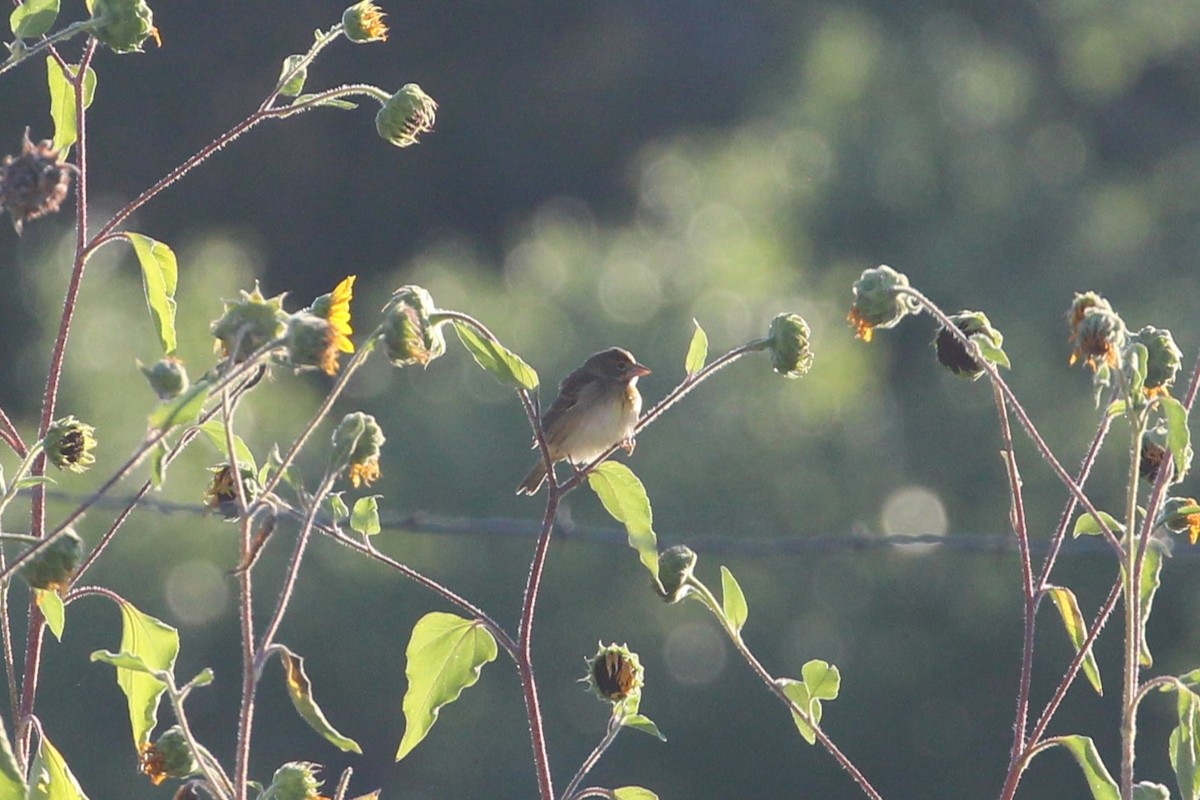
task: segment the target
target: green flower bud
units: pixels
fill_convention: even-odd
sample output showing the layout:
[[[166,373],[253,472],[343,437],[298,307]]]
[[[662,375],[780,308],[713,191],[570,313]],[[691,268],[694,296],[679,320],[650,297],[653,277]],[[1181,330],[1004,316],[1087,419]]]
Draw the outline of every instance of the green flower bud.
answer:
[[[799,378],[808,372],[811,367],[813,357],[810,346],[811,331],[805,320],[797,314],[779,314],[772,321],[768,335],[773,370],[789,379]]]
[[[141,771],[149,777],[154,785],[159,785],[168,778],[181,779],[201,771],[197,763],[180,726],[175,725],[165,731],[156,742],[143,745],[140,760]]]
[[[31,587],[39,589],[65,591],[69,586],[83,558],[83,542],[73,529],[67,527],[43,550],[24,564],[20,569],[21,576]]]
[[[18,156],[6,155],[0,165],[0,212],[7,211],[12,219],[14,228],[18,236],[22,231],[24,222],[58,212],[69,190],[71,177],[78,170],[75,166],[60,159],[60,151],[53,148],[51,140],[43,140],[35,146],[29,136],[29,128],[26,128],[22,140],[22,153]]]
[[[431,361],[445,354],[445,341],[440,325],[430,323],[430,314],[436,310],[431,296],[423,287],[408,284],[396,290],[383,310],[382,339],[389,359],[398,367],[417,365],[426,367]]]
[[[347,8],[343,14],[342,21],[346,37],[352,42],[360,44],[387,40],[388,29],[383,20],[384,15],[379,7],[369,0],[364,0]]]
[[[597,654],[592,659],[585,659],[588,665],[588,673],[583,680],[588,683],[602,700],[613,702],[620,702],[641,691],[643,684],[644,672],[637,655],[629,650],[628,646],[611,644],[607,646],[600,644]]]
[[[168,356],[147,367],[138,362],[138,366],[161,401],[176,398],[190,386],[189,376],[181,359],[173,356]]]
[[[1195,545],[1200,539],[1200,506],[1194,498],[1169,497],[1163,502],[1157,523],[1176,533],[1188,532],[1190,544]]]
[[[1147,349],[1146,377],[1143,386],[1148,393],[1159,391],[1167,391],[1174,382],[1181,367],[1182,352],[1175,342],[1169,330],[1146,325],[1128,340],[1130,344],[1143,344]]]
[[[435,121],[438,104],[415,83],[409,83],[404,86],[386,102],[376,116],[376,127],[380,136],[395,146],[403,148],[417,143],[420,134],[432,131]]]
[[[875,328],[892,328],[906,315],[919,312],[919,306],[913,297],[899,293],[895,290],[910,286],[906,276],[885,265],[878,267],[864,270],[853,286],[854,301],[847,318],[855,328],[857,337],[869,343]]]
[[[978,379],[984,372],[984,368],[970,352],[964,343],[948,329],[942,328],[935,338],[933,344],[938,362],[957,375],[962,375],[973,380]],[[969,338],[980,340],[979,344],[994,350],[1002,349],[1003,335],[993,327],[985,314],[965,310],[949,317],[955,326]]]
[[[92,11],[92,19],[96,24],[90,29],[96,39],[117,53],[142,52],[142,45],[146,39],[153,37],[157,43],[159,39],[157,30],[153,25],[153,12],[144,0],[93,0]]]
[[[380,477],[379,459],[382,445],[387,441],[374,416],[360,412],[353,412],[345,416],[334,432],[332,438],[334,468],[339,471],[348,466],[350,479],[354,487],[364,484],[369,486]]]
[[[226,463],[210,468],[213,478],[204,494],[204,502],[206,507],[217,512],[227,521],[236,521],[241,514],[232,466]],[[248,505],[257,498],[260,488],[255,473],[247,467],[239,465],[242,482],[242,492]]]
[[[316,777],[322,766],[311,762],[287,762],[275,772],[271,785],[260,796],[274,800],[317,800],[319,790],[323,782]]]
[[[92,426],[82,423],[71,415],[54,421],[50,426],[42,443],[48,460],[57,468],[79,473],[86,471],[94,463],[95,459],[91,452],[97,444]]]
[[[687,584],[693,573],[697,560],[697,554],[685,545],[675,545],[661,552],[659,556],[659,578],[662,588],[661,596],[668,603],[678,602],[689,594],[691,589]]]
[[[289,316],[282,310],[283,294],[269,299],[264,298],[257,283],[251,293],[240,290],[241,298],[234,301],[226,300],[224,315],[210,324],[210,331],[217,340],[213,348],[224,358],[232,358],[235,363],[240,363],[256,350],[281,337]]]

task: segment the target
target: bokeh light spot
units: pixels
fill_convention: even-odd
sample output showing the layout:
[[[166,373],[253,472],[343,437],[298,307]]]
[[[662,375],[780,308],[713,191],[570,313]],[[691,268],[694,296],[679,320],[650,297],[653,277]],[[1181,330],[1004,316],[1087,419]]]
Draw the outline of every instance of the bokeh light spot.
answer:
[[[229,591],[224,574],[210,562],[202,560],[191,560],[177,565],[168,572],[164,581],[164,587],[167,603],[178,620],[185,625],[199,626],[212,622],[223,614],[229,602]]]
[[[943,504],[939,496],[927,487],[914,485],[901,488],[892,493],[884,503],[881,515],[881,527],[886,535],[918,535],[925,534],[938,536],[945,535],[947,528],[947,515]]]
[[[695,686],[708,684],[717,679],[725,668],[728,655],[725,642],[711,625],[704,623],[690,623],[672,629],[665,640],[663,655],[667,669],[672,678],[681,683]]]

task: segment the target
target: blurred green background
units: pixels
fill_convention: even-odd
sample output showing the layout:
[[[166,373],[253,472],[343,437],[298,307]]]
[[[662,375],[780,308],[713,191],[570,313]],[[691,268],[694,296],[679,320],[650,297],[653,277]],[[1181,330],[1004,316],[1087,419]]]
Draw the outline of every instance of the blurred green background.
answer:
[[[436,131],[402,152],[375,136],[372,109],[324,110],[260,127],[158,197],[130,227],[171,244],[180,258],[180,351],[197,374],[212,362],[208,322],[256,278],[294,310],[356,273],[355,330],[365,334],[396,285],[422,283],[440,305],[477,315],[542,374],[544,403],[556,382],[592,351],[619,343],[655,370],[640,386],[651,403],[679,381],[694,317],[707,329],[714,355],[760,335],[778,311],[800,312],[813,326],[815,369],[797,383],[772,375],[764,356],[737,362],[642,435],[630,464],[648,487],[661,544],[695,543],[702,577],[715,586],[723,562],[739,577],[751,608],[746,638],[774,674],[795,676],[804,660],[823,657],[842,667],[842,697],[825,709],[825,728],[887,798],[996,796],[1007,764],[1020,655],[1020,575],[1015,555],[956,547],[807,547],[816,537],[930,532],[959,539],[1008,532],[1008,503],[990,390],[941,371],[931,357],[932,322],[917,317],[862,344],[843,321],[861,269],[888,262],[947,310],[982,309],[1005,334],[1013,386],[1066,466],[1077,464],[1096,424],[1087,372],[1069,368],[1064,314],[1074,291],[1100,290],[1135,329],[1147,323],[1172,328],[1189,365],[1197,349],[1195,253],[1200,246],[1200,1],[891,2],[724,1],[459,3],[383,3],[393,32],[387,45],[331,47],[310,72],[309,90],[350,82],[418,83],[441,103]],[[824,750],[808,747],[698,606],[660,604],[625,545],[568,537],[552,547],[534,644],[554,770],[560,789],[602,733],[607,711],[576,683],[597,640],[629,642],[648,670],[643,706],[670,741],[624,733],[588,782],[647,785],[664,798],[850,798],[861,796]],[[423,590],[324,541],[316,541],[280,640],[307,658],[318,699],[337,728],[364,744],[365,756],[348,758],[311,733],[292,711],[272,665],[255,729],[253,773],[263,781],[285,759],[355,768],[354,788],[403,799],[533,797],[535,790],[518,681],[510,662],[493,663],[408,759],[396,765],[407,633],[422,613],[446,607]],[[99,88],[88,126],[93,225],[259,105],[286,57],[339,17],[342,4],[310,1],[222,4],[182,0],[154,9],[164,46],[137,57],[98,56]],[[532,458],[520,405],[454,343],[426,372],[369,362],[334,410],[374,413],[388,436],[378,485],[385,518],[538,519],[541,503],[511,494]],[[221,758],[232,754],[240,661],[235,606],[235,529],[213,518],[147,509],[127,525],[88,582],[104,583],[182,630],[181,677],[211,665],[219,680],[191,701],[194,725]],[[88,476],[56,476],[62,492],[84,495],[139,442],[152,399],[133,363],[159,357],[131,253],[114,246],[89,264],[60,407],[97,425],[98,465]],[[87,663],[88,652],[117,645],[118,614],[91,598],[70,607],[65,642],[47,645],[38,714],[92,797],[169,797],[136,773],[123,702],[109,668]],[[66,215],[28,225],[22,238],[0,225],[0,405],[33,435],[73,239]],[[378,544],[516,627],[531,537],[385,531]],[[1195,547],[1167,563],[1149,632],[1157,674],[1200,666]],[[239,412],[239,429],[260,456],[300,428],[331,381],[278,371]],[[1119,623],[1098,643],[1106,696],[1075,686],[1051,731],[1091,734],[1116,770]],[[16,152],[24,126],[48,139],[44,67],[36,61],[0,78],[0,152]],[[1017,444],[1033,535],[1047,539],[1066,495],[1024,437]],[[1062,558],[1054,580],[1074,588],[1089,621],[1117,573],[1105,554],[1073,553]],[[1166,749],[1174,705],[1165,697],[1143,705],[1138,776],[1172,784]],[[1019,796],[1052,799],[1090,796],[1065,752],[1036,759]],[[1042,610],[1033,703],[1040,710],[1070,658],[1067,641],[1048,606]],[[217,452],[203,442],[170,471],[161,499],[198,504]],[[1119,425],[1089,484],[1100,507],[1119,508],[1125,449]],[[295,532],[285,527],[269,545],[255,576],[264,622]],[[575,523],[612,527],[595,498],[581,491],[567,501]],[[94,543],[116,511],[98,509],[79,528]],[[307,456],[310,481],[324,464],[327,424]],[[784,553],[738,545],[777,539],[795,543]]]

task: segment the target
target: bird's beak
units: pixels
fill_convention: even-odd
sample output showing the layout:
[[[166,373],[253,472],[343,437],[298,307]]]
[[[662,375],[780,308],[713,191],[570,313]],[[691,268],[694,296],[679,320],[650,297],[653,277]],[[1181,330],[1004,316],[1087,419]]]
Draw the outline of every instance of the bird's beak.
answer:
[[[639,363],[634,363],[629,369],[628,373],[630,377],[639,377],[651,374],[652,371],[647,367]]]

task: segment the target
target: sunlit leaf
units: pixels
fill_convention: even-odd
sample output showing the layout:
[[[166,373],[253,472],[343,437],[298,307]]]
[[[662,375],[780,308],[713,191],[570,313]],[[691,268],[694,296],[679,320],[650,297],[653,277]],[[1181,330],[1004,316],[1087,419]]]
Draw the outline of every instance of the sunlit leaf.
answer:
[[[597,495],[605,508],[617,521],[625,525],[630,546],[638,552],[640,560],[657,581],[658,575],[658,561],[657,538],[652,526],[652,509],[643,484],[627,466],[620,462],[608,461],[600,464],[588,476],[588,484]]]
[[[10,14],[10,27],[14,35],[18,38],[34,38],[44,35],[53,25],[59,12],[60,4],[59,0],[22,0],[21,4]]]
[[[748,617],[748,607],[743,593],[738,583],[732,574],[725,566],[721,566],[722,584],[722,602],[724,614],[728,622],[735,632],[739,634]]]
[[[279,93],[284,96],[295,97],[301,93],[307,78],[307,70],[303,68],[296,70],[297,65],[304,60],[304,55],[291,55],[284,59],[280,75],[280,81],[290,74],[290,79],[279,88]]]
[[[209,386],[203,382],[197,382],[182,394],[174,399],[160,403],[151,413],[148,421],[150,428],[157,430],[166,430],[173,426],[190,424],[198,418],[208,398]]]
[[[1148,544],[1143,558],[1139,588],[1140,619],[1142,628],[1140,639],[1139,662],[1144,667],[1152,667],[1153,659],[1148,644],[1146,633],[1146,626],[1150,616],[1155,594],[1160,584],[1160,578],[1163,556],[1162,552],[1152,539]]]
[[[350,516],[350,526],[352,530],[366,536],[377,535],[381,530],[378,508],[379,494],[360,498],[356,501]]]
[[[1192,449],[1190,443],[1190,432],[1188,426],[1188,412],[1180,401],[1169,396],[1162,396],[1160,401],[1167,427],[1167,448],[1172,455],[1174,463],[1174,481],[1179,482],[1186,476],[1192,457]]]
[[[840,671],[836,666],[822,660],[814,659],[805,663],[802,668],[802,679],[808,690],[810,697],[816,700],[832,700],[836,699],[840,690]]]
[[[47,485],[57,483],[52,477],[44,476],[27,475],[14,482],[13,489],[22,489],[40,485]]]
[[[1085,512],[1078,517],[1074,526],[1072,533],[1073,538],[1083,535],[1101,535],[1104,529],[1090,513]],[[1109,530],[1116,535],[1122,533],[1125,528],[1117,520],[1108,513],[1098,510],[1097,513]]]
[[[332,493],[326,497],[324,505],[332,520],[336,524],[348,518],[350,514],[350,510],[346,505],[342,497],[342,491],[336,493]]]
[[[229,457],[225,427],[221,420],[211,419],[200,426],[200,430],[206,435],[222,455]],[[234,453],[240,468],[256,472],[257,468],[253,454],[242,438],[235,434],[232,436]]]
[[[536,371],[518,356],[498,343],[484,337],[468,324],[455,320],[454,326],[460,340],[480,366],[506,385],[533,391],[538,385],[539,381]]]
[[[88,800],[85,794],[61,754],[43,734],[38,752],[30,769],[30,783],[27,796],[28,800]]]
[[[403,758],[424,739],[436,721],[442,707],[458,699],[464,689],[477,683],[483,665],[494,660],[498,653],[496,642],[490,632],[478,622],[444,612],[431,612],[420,619],[414,627],[406,651],[406,676],[409,684],[403,700],[406,727],[396,755],[397,762]]]
[[[632,786],[627,786],[614,789],[613,794],[614,800],[659,800],[658,795],[651,791],[642,787]]]
[[[47,625],[57,640],[61,641],[65,623],[65,607],[61,596],[56,589],[35,589],[34,594],[35,601],[45,618]]]
[[[25,800],[25,782],[18,767],[4,721],[0,719],[0,800]]]
[[[212,683],[215,677],[213,670],[210,668],[205,668],[192,679],[188,684],[194,687],[201,687],[206,686]]]
[[[804,682],[788,678],[781,678],[776,681],[788,698],[794,702],[796,706],[808,713],[812,723],[819,724],[822,710],[820,701],[812,697]],[[793,719],[802,737],[811,745],[816,743],[816,735],[812,726],[798,714],[793,711]]]
[[[1173,730],[1168,741],[1168,754],[1183,800],[1197,800],[1200,796],[1200,697],[1188,689],[1182,689],[1178,692],[1177,701],[1178,725]]]
[[[655,737],[664,742],[668,739],[660,732],[656,724],[649,718],[641,714],[631,714],[622,719],[622,726],[643,732]]]
[[[60,151],[60,157],[65,159],[69,148],[77,139],[76,108],[76,98],[73,84],[66,79],[60,66],[52,57],[47,57],[48,82],[50,97],[50,112],[55,125],[55,131],[52,144],[55,149]],[[91,105],[96,87],[96,74],[89,66],[83,80],[83,102],[85,109]],[[73,75],[77,74],[78,66],[69,66]]]
[[[168,451],[165,441],[159,440],[152,449],[150,454],[151,482],[152,486],[157,489],[162,486],[165,479],[167,465],[166,458]]]
[[[706,333],[697,321],[693,319],[695,330],[685,358],[685,370],[688,375],[694,375],[704,367],[707,358],[708,348],[708,339]]]
[[[135,747],[139,748],[147,742],[156,724],[159,700],[167,686],[149,672],[172,672],[179,647],[178,631],[155,618],[145,614],[124,600],[118,602],[122,617],[122,635],[119,653],[93,653],[92,660],[103,660],[116,666],[116,680],[127,698],[132,731]],[[141,662],[142,668],[122,659],[126,654]]]
[[[979,349],[982,356],[989,361],[997,365],[1011,370],[1011,364],[1006,354],[1002,348],[997,346],[988,336],[982,335],[971,336],[971,340],[975,343]]]
[[[173,354],[177,347],[175,323],[177,305],[175,299],[178,276],[177,258],[169,246],[144,235],[135,233],[125,233],[125,237],[132,245],[141,267],[145,297],[148,307],[162,346],[167,355]]]
[[[1047,591],[1059,613],[1073,647],[1078,653],[1087,637],[1086,624],[1081,613],[1074,593],[1068,588],[1056,586],[1048,586]],[[1082,664],[1086,677],[1099,696],[1104,693],[1096,659],[1093,651],[1089,649]]]
[[[294,706],[300,715],[315,731],[344,752],[362,753],[360,746],[353,740],[339,733],[327,719],[313,697],[311,682],[304,671],[304,659],[282,647],[281,660],[285,674],[287,690]]]
[[[1082,770],[1094,800],[1120,800],[1119,788],[1101,759],[1092,738],[1080,735],[1069,735],[1052,738],[1048,741],[1065,747],[1074,757]]]

